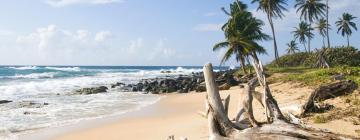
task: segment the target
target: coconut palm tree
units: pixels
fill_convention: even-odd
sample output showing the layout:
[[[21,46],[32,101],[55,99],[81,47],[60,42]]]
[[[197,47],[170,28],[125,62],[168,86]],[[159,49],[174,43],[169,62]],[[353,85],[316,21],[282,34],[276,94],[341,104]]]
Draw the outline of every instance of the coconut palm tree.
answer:
[[[308,23],[310,24],[310,27],[314,21],[317,20],[322,17],[325,16],[326,6],[326,4],[322,3],[322,0],[296,0],[295,8],[297,8],[297,12],[300,12],[300,18],[304,20]],[[311,38],[308,38],[308,50],[310,53],[311,49]],[[311,32],[311,30],[307,31],[310,32]]]
[[[336,25],[338,28],[337,34],[338,33],[341,31],[341,35],[344,37],[346,34],[348,46],[350,46],[349,36],[351,36],[352,32],[352,31],[351,27],[352,28],[356,30],[357,30],[356,23],[351,20],[353,20],[358,17],[355,17],[352,15],[348,13],[344,13],[342,16],[342,18],[339,18],[337,22],[336,20]]]
[[[214,52],[223,48],[226,48],[227,50],[222,59],[220,63],[223,63],[231,58],[231,56],[235,56],[237,61],[239,61],[242,68],[245,74],[247,73],[245,67],[245,60],[249,55],[256,56],[256,53],[267,53],[263,47],[256,43],[256,41],[268,40],[271,38],[262,32],[261,26],[265,24],[260,20],[254,18],[250,12],[246,11],[246,9],[239,10],[235,10],[233,6],[238,4],[236,2],[230,6],[230,10],[234,10],[238,12],[231,11],[228,13],[232,16],[222,28],[225,34],[226,41],[220,42],[213,47]]]
[[[275,57],[276,62],[279,63],[278,61],[279,57],[278,49],[276,39],[275,31],[274,27],[273,18],[280,18],[280,19],[284,16],[283,11],[286,11],[285,5],[287,5],[286,2],[286,0],[252,0],[252,3],[258,3],[259,5],[257,9],[262,11],[265,13],[266,13],[268,21],[270,25],[272,32],[273,41]]]
[[[326,0],[326,23],[327,25],[331,25],[329,23],[329,0]],[[330,46],[330,41],[329,30],[330,26],[329,26],[326,28],[326,32],[327,38],[328,48],[330,48],[331,44]]]
[[[321,18],[316,25],[315,29],[317,29],[319,33],[322,37],[323,48],[324,46],[325,48],[325,38],[327,34],[327,29],[328,29],[330,25],[328,24],[327,23],[326,19],[322,18]]]
[[[294,34],[294,38],[300,40],[298,41],[304,45],[304,48],[305,52],[309,51],[310,53],[310,51],[306,49],[306,45],[305,45],[308,40],[306,40],[306,38],[310,39],[313,38],[314,34],[311,32],[308,31],[314,30],[310,27],[310,25],[305,22],[300,22],[298,27],[295,27],[295,31],[291,32]]]
[[[293,41],[290,41],[290,43],[285,44],[289,47],[286,49],[287,54],[295,54],[298,50],[299,52],[298,46],[297,48],[297,44],[295,40],[291,40]]]

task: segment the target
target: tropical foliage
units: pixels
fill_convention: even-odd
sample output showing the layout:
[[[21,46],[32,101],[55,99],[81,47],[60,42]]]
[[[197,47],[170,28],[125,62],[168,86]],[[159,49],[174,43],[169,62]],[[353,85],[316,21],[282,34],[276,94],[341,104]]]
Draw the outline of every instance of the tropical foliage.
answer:
[[[338,34],[340,31],[342,36],[346,36],[347,38],[347,42],[349,47],[350,45],[349,36],[351,36],[352,32],[352,28],[356,30],[357,30],[356,24],[357,23],[353,22],[353,20],[358,17],[355,17],[348,13],[344,13],[342,16],[342,18],[339,18],[337,22],[336,20],[336,25],[338,28],[338,32],[337,30]]]
[[[326,4],[323,3],[322,0],[296,0],[295,8],[297,8],[297,12],[300,12],[300,18],[304,20],[310,24],[310,27],[314,21],[317,20],[322,17],[325,16],[325,12],[327,7]],[[308,50],[310,53],[311,49],[311,39],[309,35],[307,40],[308,44]],[[311,33],[311,28],[310,28],[309,28],[308,32]]]
[[[329,65],[333,67],[346,65],[347,66],[360,66],[360,52],[357,48],[351,47],[335,47],[331,48],[327,48],[324,53],[324,56],[326,60],[328,60]],[[315,52],[309,53],[299,52],[301,53],[290,54],[292,55],[286,55],[282,56],[279,60],[283,67],[296,67],[300,66],[305,67],[312,67],[316,64],[317,60],[318,53],[321,53],[319,52]],[[276,62],[274,60],[273,62],[268,65],[270,66],[276,66]]]
[[[265,24],[261,20],[254,18],[250,12],[246,11],[246,6],[242,6],[238,7],[238,5],[244,5],[236,2],[230,5],[230,12],[225,12],[230,15],[230,17],[226,24],[222,28],[225,35],[226,41],[221,42],[216,44],[213,48],[214,52],[225,47],[226,51],[220,63],[223,63],[231,58],[231,56],[235,56],[236,60],[240,62],[241,66],[243,69],[244,73],[246,73],[245,66],[245,60],[249,55],[257,57],[257,53],[266,53],[265,49],[256,42],[259,41],[268,40],[271,38],[262,32],[262,26]]]
[[[315,28],[317,29],[319,34],[321,35],[322,39],[323,47],[325,47],[325,38],[327,35],[327,29],[331,27],[328,26],[330,26],[327,22],[327,20],[323,18],[321,18],[318,22]]]
[[[289,43],[287,43],[288,48],[286,50],[287,54],[294,54],[298,51],[300,50],[298,49],[296,41],[293,40]]]
[[[258,10],[260,10],[267,14],[267,18],[269,22],[272,32],[273,41],[274,47],[275,59],[277,60],[279,57],[278,49],[277,44],[275,32],[273,20],[273,18],[281,18],[284,16],[283,11],[286,11],[285,5],[287,5],[286,2],[286,0],[252,0],[252,3],[259,3]]]
[[[312,38],[313,38],[314,34],[312,32],[308,32],[314,29],[310,27],[310,25],[305,22],[300,22],[302,23],[299,23],[298,27],[295,27],[295,31],[292,32],[294,36],[294,38],[304,45],[304,49],[306,53],[307,50],[305,44],[307,42]],[[308,40],[306,39],[307,37],[308,39]],[[311,51],[309,50],[308,50],[309,52]]]

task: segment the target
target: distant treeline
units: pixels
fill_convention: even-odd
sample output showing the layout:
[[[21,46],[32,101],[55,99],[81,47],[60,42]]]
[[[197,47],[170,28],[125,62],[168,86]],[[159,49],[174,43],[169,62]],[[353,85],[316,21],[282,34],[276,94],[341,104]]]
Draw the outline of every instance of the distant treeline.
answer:
[[[339,46],[339,47],[326,48],[322,50],[317,51],[313,51],[310,53],[306,52],[302,52],[291,54],[285,55],[279,58],[279,62],[282,67],[297,67],[301,66],[306,67],[314,67],[316,64],[318,60],[319,53],[323,52],[326,60],[329,64],[331,67],[338,66],[360,66],[360,52],[357,48],[353,47],[343,47]],[[276,66],[276,62],[274,61],[267,66]]]

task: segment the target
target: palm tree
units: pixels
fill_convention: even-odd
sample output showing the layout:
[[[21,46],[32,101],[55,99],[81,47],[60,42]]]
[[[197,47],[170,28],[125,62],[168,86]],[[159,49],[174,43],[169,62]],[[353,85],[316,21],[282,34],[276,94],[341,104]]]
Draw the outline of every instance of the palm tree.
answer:
[[[295,31],[291,32],[294,34],[294,38],[300,40],[298,41],[304,45],[305,52],[307,52],[307,50],[305,44],[308,40],[306,40],[306,38],[310,39],[313,38],[314,34],[311,32],[308,31],[314,30],[310,27],[310,25],[305,22],[301,22],[300,24],[299,22],[299,27],[295,27]],[[308,51],[310,52],[309,49]]]
[[[271,28],[272,32],[273,41],[274,47],[275,59],[279,66],[278,58],[279,60],[279,55],[277,45],[275,31],[274,27],[273,18],[282,18],[284,15],[282,11],[286,11],[285,5],[287,5],[286,2],[286,0],[252,0],[252,3],[256,3],[255,2],[259,3],[258,9],[256,10],[261,10],[265,13],[267,14],[267,18]]]
[[[251,13],[246,11],[246,7],[240,10],[235,10],[234,6],[238,6],[238,2],[230,5],[230,10],[229,15],[231,15],[229,20],[225,24],[222,28],[225,34],[226,41],[221,42],[217,44],[213,47],[213,50],[216,51],[222,48],[226,48],[227,50],[222,59],[220,63],[223,63],[231,58],[231,56],[235,56],[237,61],[239,61],[242,68],[243,68],[244,74],[247,74],[245,67],[245,61],[249,55],[256,56],[256,53],[267,53],[263,47],[256,43],[256,41],[267,40],[271,38],[262,32],[261,26],[265,24],[260,20],[254,18]]]
[[[285,44],[289,47],[286,49],[287,54],[295,54],[297,50],[298,52],[299,50],[297,46],[297,44],[295,40],[290,41],[292,42]]]
[[[329,23],[329,0],[326,0],[326,23],[327,25],[331,25]],[[330,46],[330,41],[329,30],[330,26],[329,26],[326,28],[326,32],[327,38],[328,48],[330,48],[331,44]]]
[[[340,20],[336,21],[336,25],[338,28],[337,34],[338,33],[341,31],[341,35],[344,37],[346,34],[348,45],[349,46],[350,46],[349,35],[350,37],[352,33],[352,29],[350,28],[355,28],[353,29],[357,30],[356,23],[351,21],[358,17],[355,17],[352,15],[348,13],[345,13],[341,16],[343,17],[338,19]]]
[[[325,38],[327,34],[327,28],[328,30],[330,25],[328,23],[327,25],[327,20],[323,18],[321,18],[318,22],[315,28],[317,29],[319,33],[322,37],[323,48],[324,46],[325,48]]]
[[[310,23],[310,27],[312,25],[313,21],[317,20],[325,15],[326,7],[326,6],[323,2],[322,4],[322,0],[296,0],[295,8],[297,8],[297,12],[300,12],[300,18],[303,19],[308,23]],[[308,49],[309,53],[311,50],[311,46],[310,48],[311,42],[311,38],[308,38]],[[311,30],[307,31],[310,32],[311,32]]]

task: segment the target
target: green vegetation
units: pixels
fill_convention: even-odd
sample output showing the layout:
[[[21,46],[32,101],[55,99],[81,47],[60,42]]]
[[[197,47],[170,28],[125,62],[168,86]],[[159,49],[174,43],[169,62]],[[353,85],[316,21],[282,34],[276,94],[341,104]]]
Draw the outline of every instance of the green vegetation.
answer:
[[[277,60],[279,59],[279,55],[277,45],[275,31],[273,20],[273,18],[281,18],[284,16],[283,11],[286,11],[285,5],[287,5],[286,0],[271,0],[273,1],[265,0],[252,0],[252,3],[259,3],[258,10],[264,11],[262,12],[266,13],[272,32],[273,42],[274,46],[275,60]]]
[[[350,37],[352,33],[352,29],[350,28],[355,28],[353,29],[357,30],[356,23],[351,20],[353,20],[358,17],[355,17],[348,13],[345,13],[341,16],[343,17],[338,19],[340,20],[336,21],[336,24],[338,28],[338,34],[341,30],[341,35],[347,37],[347,42],[349,47],[350,46],[349,35]]]
[[[240,63],[244,73],[247,74],[245,67],[245,60],[250,56],[257,59],[257,53],[266,53],[265,49],[256,42],[260,41],[269,40],[270,38],[268,35],[262,32],[262,27],[264,24],[262,21],[252,16],[251,12],[248,12],[246,8],[247,6],[240,2],[235,2],[230,5],[230,12],[228,12],[223,8],[224,12],[229,15],[230,18],[228,20],[223,26],[222,29],[224,32],[226,40],[222,42],[218,43],[213,47],[213,51],[216,51],[220,49],[226,49],[226,52],[222,58],[221,63],[223,63],[231,58],[231,56],[235,56],[236,60]]]
[[[326,61],[328,62],[331,67],[344,66],[354,66],[352,67],[360,66],[360,52],[357,48],[351,47],[336,47],[332,48],[326,48],[324,52],[324,56]],[[282,67],[314,67],[316,63],[318,58],[316,57],[318,56],[320,52],[314,52],[310,53],[300,52],[301,53],[297,53],[280,57],[279,61]],[[274,61],[268,65],[273,67],[277,66],[276,62]]]
[[[316,87],[323,84],[327,84],[335,81],[336,80],[332,77],[335,75],[343,75],[345,79],[351,80],[355,81],[359,86],[360,84],[360,67],[351,67],[341,66],[343,67],[338,67],[327,69],[319,69],[304,67],[296,67],[280,68],[268,67],[268,72],[273,73],[282,73],[282,75],[275,78],[273,78],[269,79],[273,82],[297,82],[307,86]]]
[[[328,118],[324,117],[326,116],[320,115],[318,115],[313,118],[314,123],[324,123],[328,122]]]
[[[311,26],[313,22],[317,20],[321,17],[325,16],[325,12],[327,8],[326,4],[324,4],[322,0],[296,0],[295,8],[297,8],[297,13],[300,13],[300,19],[306,21],[305,24],[309,23],[308,34],[313,34],[311,33],[312,29]],[[311,42],[311,36],[307,36],[308,38],[307,43],[308,41],[308,51],[311,52],[311,45],[310,40]]]

